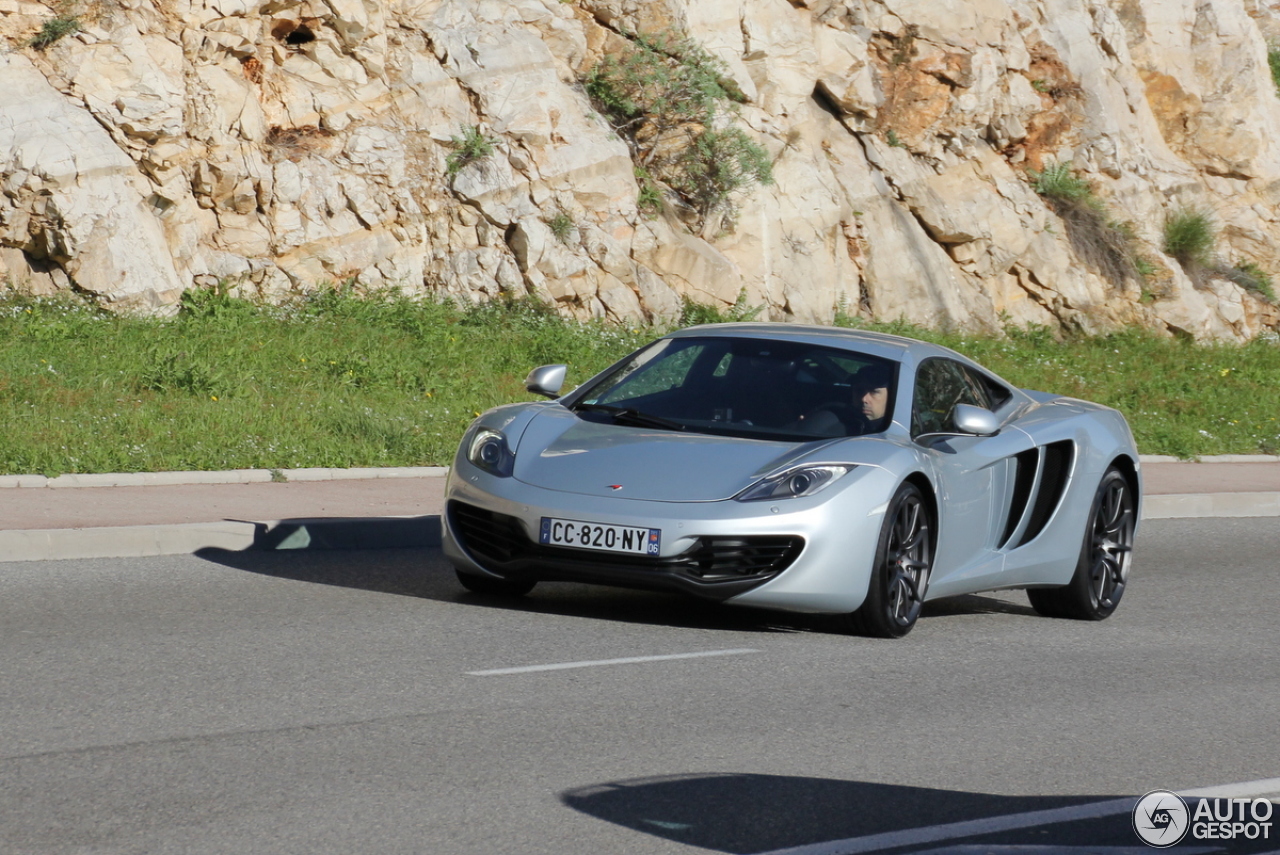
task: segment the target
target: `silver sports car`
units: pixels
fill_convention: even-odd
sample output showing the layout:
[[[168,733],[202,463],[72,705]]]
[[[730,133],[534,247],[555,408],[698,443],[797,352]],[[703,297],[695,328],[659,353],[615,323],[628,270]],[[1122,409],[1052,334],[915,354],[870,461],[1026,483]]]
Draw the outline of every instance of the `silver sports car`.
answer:
[[[484,594],[519,596],[544,579],[677,591],[735,604],[836,615],[851,632],[893,638],[910,632],[926,600],[987,590],[1025,588],[1039,614],[1099,620],[1114,612],[1126,587],[1139,512],[1141,486],[1138,455],[1127,423],[1118,411],[1082,400],[1017,389],[953,350],[910,339],[861,331],[786,324],[741,323],[698,326],[666,335],[560,397],[566,366],[545,366],[530,373],[527,389],[555,400],[504,405],[482,414],[466,432],[448,478],[443,547],[465,588]]]

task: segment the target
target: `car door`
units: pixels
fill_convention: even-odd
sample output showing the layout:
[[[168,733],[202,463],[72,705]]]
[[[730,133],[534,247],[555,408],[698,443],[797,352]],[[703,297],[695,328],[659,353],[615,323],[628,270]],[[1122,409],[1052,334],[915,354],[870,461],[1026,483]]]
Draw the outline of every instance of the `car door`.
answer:
[[[998,585],[1004,562],[1001,541],[1005,531],[1014,484],[1013,476],[1019,455],[1035,454],[1033,439],[1021,430],[1006,428],[992,436],[963,435],[957,431],[953,417],[956,404],[967,404],[997,411],[1002,403],[998,384],[968,366],[949,358],[937,357],[922,361],[917,369],[912,404],[911,435],[932,463],[938,495],[939,517],[934,572],[929,595],[944,596]]]

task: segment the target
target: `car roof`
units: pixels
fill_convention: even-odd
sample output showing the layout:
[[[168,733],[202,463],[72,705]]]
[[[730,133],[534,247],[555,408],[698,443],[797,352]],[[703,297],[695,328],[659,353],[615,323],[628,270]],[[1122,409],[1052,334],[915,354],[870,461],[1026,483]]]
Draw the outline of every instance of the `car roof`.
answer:
[[[909,350],[916,361],[928,356],[945,356],[959,359],[967,363],[971,361],[951,349],[907,337],[864,330],[817,325],[768,322],[735,322],[692,326],[672,333],[667,337],[732,337],[790,341],[847,349],[902,362]]]

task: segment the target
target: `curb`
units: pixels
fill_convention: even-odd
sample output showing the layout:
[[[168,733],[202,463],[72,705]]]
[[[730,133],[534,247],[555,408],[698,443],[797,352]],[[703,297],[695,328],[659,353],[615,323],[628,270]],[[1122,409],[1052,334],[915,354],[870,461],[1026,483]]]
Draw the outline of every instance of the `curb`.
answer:
[[[1280,517],[1280,492],[1249,492],[1244,493],[1167,494],[1143,497],[1141,519],[1146,520],[1222,517]]]
[[[39,475],[0,476],[0,489],[31,488],[72,488],[251,483],[281,481],[290,482],[439,477],[447,475],[449,467],[392,467],[339,469],[327,468],[230,470],[226,471],[179,471],[144,473],[91,474],[66,474],[51,478]]]
[[[1142,520],[1212,517],[1269,517],[1280,516],[1280,493],[1271,492],[1218,493],[1146,495],[1142,501]],[[1280,455],[1246,455],[1228,454],[1201,458],[1190,461],[1163,455],[1140,455],[1140,464],[1191,463],[1200,464],[1280,464]]]
[[[416,548],[439,547],[441,540],[439,516],[294,519],[61,529],[0,531],[0,562],[136,557],[200,553],[208,551],[251,551]],[[97,474],[67,474],[52,478],[36,475],[0,476],[0,489],[53,489],[249,483],[284,481],[295,482],[406,478],[439,478],[448,474],[448,467],[394,467],[390,468],[254,470]],[[1280,492],[1169,494],[1143,497],[1142,520],[1230,517],[1280,517]],[[1213,463],[1280,464],[1280,455],[1219,455],[1194,462]],[[1143,456],[1140,463],[1192,462],[1164,456]]]
[[[1280,456],[1267,455],[1224,454],[1187,460],[1168,455],[1139,455],[1139,463],[1280,463]]]
[[[8,562],[140,557],[218,552],[305,550],[338,550],[440,547],[441,539],[439,516],[409,517],[298,519],[65,529],[0,531],[0,565]],[[1224,517],[1280,517],[1280,493],[1216,493],[1153,496],[1144,498],[1142,520]]]

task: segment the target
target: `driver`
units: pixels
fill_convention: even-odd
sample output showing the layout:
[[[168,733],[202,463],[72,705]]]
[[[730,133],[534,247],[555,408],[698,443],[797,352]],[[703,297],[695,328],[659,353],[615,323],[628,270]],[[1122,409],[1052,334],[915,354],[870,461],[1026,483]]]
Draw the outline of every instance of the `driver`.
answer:
[[[855,404],[860,407],[861,414],[866,424],[865,432],[877,432],[887,426],[885,422],[889,397],[889,388],[891,377],[889,369],[881,365],[868,365],[859,370],[854,378]]]
[[[852,391],[851,400],[830,402],[801,417],[792,427],[803,432],[821,436],[857,435],[878,432],[887,426],[887,413],[891,380],[891,371],[886,365],[866,365],[853,376],[851,384]]]

